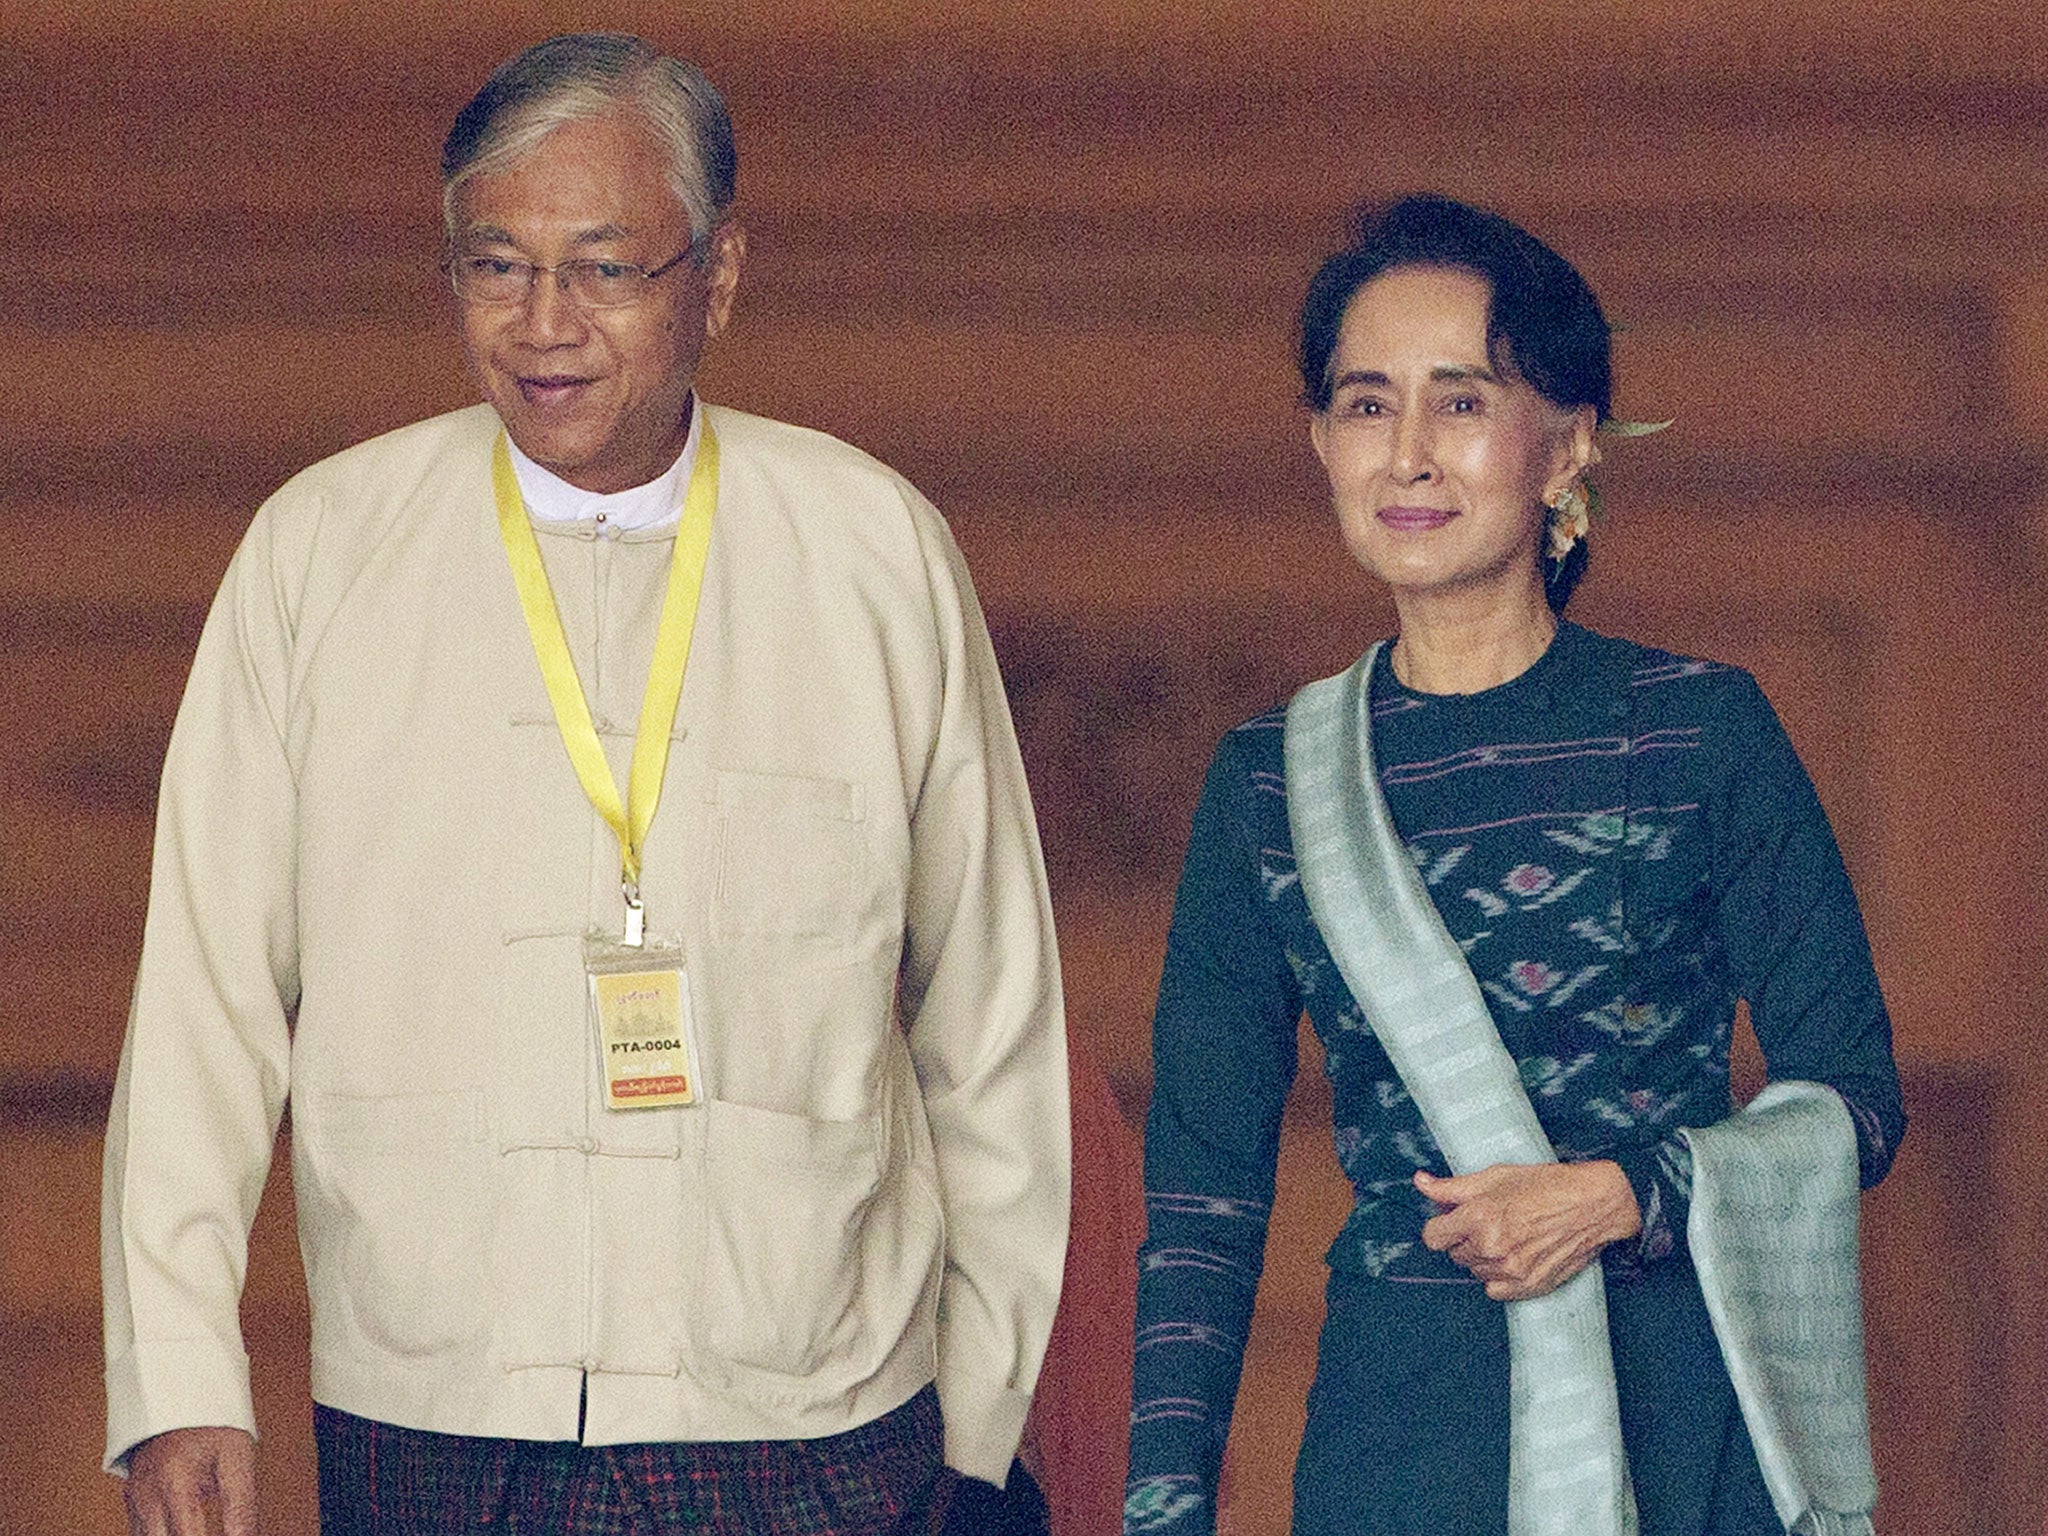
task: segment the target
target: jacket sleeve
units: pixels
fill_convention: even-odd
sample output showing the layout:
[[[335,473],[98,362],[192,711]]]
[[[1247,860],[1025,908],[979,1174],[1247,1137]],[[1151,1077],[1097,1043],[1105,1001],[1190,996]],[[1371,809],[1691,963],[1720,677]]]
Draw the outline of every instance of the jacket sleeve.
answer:
[[[284,725],[292,640],[285,593],[272,576],[271,523],[260,513],[212,605],[175,724],[161,781],[144,939],[105,1140],[101,1223],[109,1470],[122,1470],[134,1444],[161,1431],[205,1424],[255,1429],[248,1366],[237,1318],[250,1226],[262,1191],[289,1080],[289,1020],[297,998],[294,796]]]
[[[938,514],[914,500],[911,509],[923,550],[943,679],[936,734],[911,821],[912,851],[900,1004],[934,1147],[946,1233],[945,1271],[939,1298],[937,1382],[945,1425],[945,1461],[961,1473],[1001,1485],[1012,1463],[1058,1304],[1069,1218],[1070,1140],[1063,1008],[1048,889],[1023,769],[990,640],[961,557]]]

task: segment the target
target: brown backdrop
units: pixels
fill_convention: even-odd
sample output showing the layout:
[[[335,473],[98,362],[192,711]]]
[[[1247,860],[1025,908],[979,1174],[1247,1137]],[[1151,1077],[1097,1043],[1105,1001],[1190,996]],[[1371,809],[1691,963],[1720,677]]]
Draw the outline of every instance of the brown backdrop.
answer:
[[[1867,1295],[1887,1533],[2038,1532],[2048,1491],[2040,1286],[2048,1074],[2040,1064],[2042,592],[2048,579],[2047,261],[2048,23],[2002,4],[1504,4],[1419,0],[1404,9],[1084,2],[1041,17],[1001,3],[713,6],[262,4],[257,0],[17,0],[0,15],[0,1372],[0,1531],[116,1531],[117,1497],[98,1473],[97,1141],[140,931],[156,769],[203,608],[252,507],[284,476],[321,453],[467,398],[436,277],[434,154],[447,118],[497,57],[556,28],[633,25],[707,65],[733,103],[753,254],[736,331],[708,365],[709,395],[841,433],[907,471],[951,513],[994,624],[1045,828],[1068,967],[1071,1013],[1135,1117],[1146,1097],[1148,1016],[1171,885],[1203,761],[1221,729],[1352,657],[1387,621],[1330,530],[1287,378],[1292,304],[1355,199],[1429,185],[1503,208],[1574,256],[1620,321],[1621,411],[1680,425],[1613,453],[1585,620],[1754,667],[1785,715],[1845,841],[1893,1003],[1914,1128],[1892,1180],[1866,1203]],[[1342,1212],[1318,1074],[1307,1070],[1288,1121],[1281,1210],[1236,1439],[1232,1531],[1278,1533],[1319,1306],[1320,1252]],[[286,1189],[272,1188],[244,1310],[257,1358],[271,1530],[311,1529],[304,1328]]]

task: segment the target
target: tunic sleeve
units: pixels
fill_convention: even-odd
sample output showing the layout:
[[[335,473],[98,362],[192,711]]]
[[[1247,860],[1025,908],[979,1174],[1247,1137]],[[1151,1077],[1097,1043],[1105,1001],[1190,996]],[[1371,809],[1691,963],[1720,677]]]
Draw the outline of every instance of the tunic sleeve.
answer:
[[[1891,1043],[1890,1025],[1856,898],[1823,807],[1775,712],[1753,678],[1734,673],[1721,740],[1724,758],[1715,777],[1713,878],[1718,932],[1738,995],[1746,1002],[1771,1080],[1800,1079],[1825,1083],[1842,1095],[1857,1131],[1860,1181],[1868,1189],[1885,1176],[1907,1123]],[[1634,1252],[1641,1259],[1654,1259],[1681,1246],[1689,1215],[1692,1159],[1683,1139],[1673,1136],[1622,1161],[1643,1212],[1644,1232]]]
[[[1124,1524],[1126,1532],[1206,1533],[1214,1528],[1216,1486],[1262,1264],[1284,1102],[1294,1075],[1301,992],[1268,916],[1265,881],[1293,878],[1292,856],[1260,848],[1256,797],[1278,790],[1255,782],[1239,746],[1227,736],[1209,770],[1195,817],[1174,911],[1153,1029],[1155,1079],[1145,1138],[1147,1229],[1139,1260],[1131,1461]]]
[[[1742,674],[1731,707],[1737,727],[1726,738],[1737,759],[1721,780],[1726,801],[1719,809],[1714,855],[1720,930],[1739,994],[1745,999],[1770,1078],[1821,1081],[1842,1094],[1857,1128],[1861,1184],[1868,1189],[1885,1176],[1906,1126],[1886,1010],[1857,901],[1819,798],[1773,709],[1753,680]]]

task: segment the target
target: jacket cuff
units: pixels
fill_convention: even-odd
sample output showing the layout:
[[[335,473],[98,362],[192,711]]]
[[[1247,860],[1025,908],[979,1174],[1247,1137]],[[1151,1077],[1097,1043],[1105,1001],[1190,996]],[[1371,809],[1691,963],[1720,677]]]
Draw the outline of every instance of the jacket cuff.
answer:
[[[947,1465],[964,1475],[1003,1487],[1015,1456],[1032,1399],[1031,1393],[998,1386],[964,1371],[948,1371],[942,1362],[937,1384],[944,1427],[944,1458]]]
[[[172,1429],[206,1426],[236,1427],[256,1436],[248,1357],[243,1350],[226,1348],[215,1339],[183,1339],[141,1343],[106,1364],[108,1427],[103,1470],[125,1476],[127,1456],[142,1440]]]

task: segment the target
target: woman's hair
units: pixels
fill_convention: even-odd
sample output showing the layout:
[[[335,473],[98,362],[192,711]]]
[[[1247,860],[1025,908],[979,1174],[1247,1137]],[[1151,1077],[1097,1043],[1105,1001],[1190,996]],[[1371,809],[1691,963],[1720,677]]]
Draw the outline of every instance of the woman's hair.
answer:
[[[1490,291],[1486,336],[1488,363],[1503,376],[1522,379],[1550,402],[1570,412],[1591,405],[1601,423],[1609,419],[1612,389],[1610,327],[1593,292],[1575,268],[1548,246],[1506,218],[1439,195],[1423,194],[1360,210],[1349,246],[1326,260],[1310,284],[1301,312],[1299,355],[1303,404],[1324,411],[1331,403],[1331,363],[1344,315],[1359,290],[1379,275],[1399,267],[1427,266],[1465,270],[1485,279]],[[1562,562],[1544,561],[1546,598],[1561,613],[1585,571],[1589,542],[1581,537]]]

